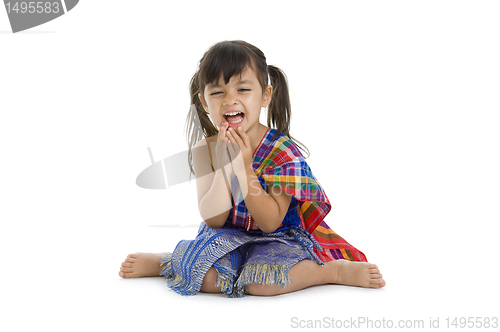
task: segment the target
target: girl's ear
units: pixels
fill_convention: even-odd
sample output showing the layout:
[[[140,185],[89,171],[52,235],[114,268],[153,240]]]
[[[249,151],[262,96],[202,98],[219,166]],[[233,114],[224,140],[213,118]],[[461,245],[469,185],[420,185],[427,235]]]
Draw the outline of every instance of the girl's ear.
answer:
[[[270,104],[272,97],[272,86],[270,85],[268,85],[265,90],[264,93],[262,107],[266,107]]]
[[[206,102],[204,100],[201,94],[202,93],[198,93],[198,98],[199,98],[204,109],[206,113],[210,113],[208,111],[208,106]]]

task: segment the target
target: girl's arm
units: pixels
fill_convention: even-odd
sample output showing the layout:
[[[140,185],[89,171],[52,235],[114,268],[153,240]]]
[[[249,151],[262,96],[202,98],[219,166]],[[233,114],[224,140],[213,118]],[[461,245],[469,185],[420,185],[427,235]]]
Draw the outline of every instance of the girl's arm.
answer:
[[[245,174],[247,181],[241,181],[241,187],[244,197],[245,204],[252,218],[263,232],[270,233],[276,230],[280,225],[284,219],[290,205],[292,196],[279,188],[272,187],[268,188],[269,192],[264,191],[252,167],[246,167]]]
[[[213,170],[207,143],[205,139],[199,141],[193,148],[193,166],[196,174],[207,174],[196,178],[198,205],[201,216],[209,228],[218,228],[222,227],[227,219],[232,206],[231,199],[231,189],[229,184],[225,180],[221,168],[215,167],[215,173]],[[231,165],[227,164],[224,168],[229,177],[231,173]]]
[[[246,206],[251,216],[263,232],[270,233],[276,230],[282,222],[288,210],[292,196],[281,189],[273,187],[269,188],[269,193],[264,191],[251,165],[253,153],[248,135],[239,127],[237,133],[230,127],[227,133],[228,140],[233,143],[238,145],[239,151],[230,148],[234,172],[238,178]]]

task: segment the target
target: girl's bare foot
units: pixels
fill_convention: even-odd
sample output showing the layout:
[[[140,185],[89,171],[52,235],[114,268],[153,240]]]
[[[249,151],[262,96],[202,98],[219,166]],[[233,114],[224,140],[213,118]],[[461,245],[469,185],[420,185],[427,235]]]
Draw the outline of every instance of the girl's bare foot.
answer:
[[[119,276],[123,278],[153,277],[159,276],[161,270],[160,263],[162,256],[167,253],[132,253],[134,254],[129,254],[122,264],[119,272]]]
[[[330,264],[333,270],[333,283],[338,284],[371,288],[380,288],[385,286],[386,282],[383,280],[382,275],[375,264],[364,262],[355,262],[344,260],[336,260],[326,263]]]

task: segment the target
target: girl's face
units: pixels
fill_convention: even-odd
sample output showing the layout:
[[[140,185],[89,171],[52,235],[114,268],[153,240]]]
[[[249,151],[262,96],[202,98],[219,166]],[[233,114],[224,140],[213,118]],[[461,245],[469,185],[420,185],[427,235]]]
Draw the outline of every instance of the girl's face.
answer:
[[[261,86],[253,69],[247,68],[239,75],[232,76],[228,84],[225,84],[223,77],[220,77],[218,82],[206,85],[203,96],[199,96],[205,110],[210,116],[213,122],[219,127],[224,121],[228,122],[230,127],[236,128],[241,126],[246,133],[259,123],[260,112],[262,107],[267,107],[271,101],[272,87],[268,85],[263,93]]]

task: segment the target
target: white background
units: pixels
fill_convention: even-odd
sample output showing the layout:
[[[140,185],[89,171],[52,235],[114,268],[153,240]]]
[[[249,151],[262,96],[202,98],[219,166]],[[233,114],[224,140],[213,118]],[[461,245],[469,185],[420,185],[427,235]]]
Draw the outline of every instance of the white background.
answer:
[[[361,316],[374,320],[423,320],[428,328],[430,318],[440,317],[440,328],[446,327],[446,317],[491,317],[498,314],[498,234],[500,187],[500,44],[500,5],[495,1],[310,1],[194,2],[109,0],[105,1],[81,1],[71,12],[57,19],[24,32],[12,34],[6,12],[0,8],[0,168],[1,219],[0,328],[6,331],[46,330],[55,331],[150,331],[215,327],[234,330],[294,330],[292,320],[348,319]],[[333,207],[326,222],[379,266],[387,283],[386,289],[374,290],[332,285],[317,287],[279,297],[230,299],[204,293],[185,298],[169,290],[162,278],[120,279],[118,269],[128,253],[172,251],[179,240],[194,238],[200,220],[195,203],[194,182],[159,190],[140,189],[135,183],[136,176],[151,163],[146,147],[151,147],[156,160],[185,150],[184,126],[189,104],[188,83],[203,53],[215,42],[236,39],[248,41],[264,51],[269,63],[282,68],[289,78],[292,107],[292,135],[310,148],[309,165],[325,189]]]

